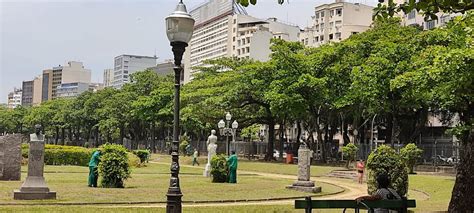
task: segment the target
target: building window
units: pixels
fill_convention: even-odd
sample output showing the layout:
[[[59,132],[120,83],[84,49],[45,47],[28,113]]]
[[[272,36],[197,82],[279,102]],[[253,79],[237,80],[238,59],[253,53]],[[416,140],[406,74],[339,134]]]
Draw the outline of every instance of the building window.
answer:
[[[250,47],[246,47],[246,52],[249,53],[250,51]]]
[[[318,42],[319,41],[319,37],[314,37],[315,42]]]
[[[333,34],[329,34],[329,40],[333,40]]]
[[[329,24],[329,28],[333,28],[334,24],[334,22],[330,22]]]
[[[335,24],[337,26],[341,25],[342,23],[342,21],[336,21]]]
[[[323,29],[324,31],[324,23],[321,23],[321,28],[320,26],[322,32]]]
[[[351,32],[352,35],[358,34],[358,32]]]
[[[319,13],[315,13],[315,18],[318,19],[319,19]]]
[[[432,21],[425,22],[426,29],[429,29],[427,30],[432,29],[435,27],[435,20],[430,20]]]
[[[330,14],[331,17],[334,16],[334,10],[332,10],[331,9]]]
[[[414,19],[416,15],[416,11],[414,8],[408,15],[408,19]]]
[[[335,33],[335,39],[341,40],[341,34],[342,33],[339,32]]]
[[[233,19],[233,24],[236,24],[236,19]]]
[[[321,18],[325,17],[324,16],[324,13],[326,12],[322,11],[321,14]]]
[[[235,37],[234,35],[233,40],[235,43]]]
[[[341,16],[342,14],[342,9],[336,9],[336,15]]]
[[[320,37],[320,41],[323,42],[324,40],[324,35],[321,35]]]

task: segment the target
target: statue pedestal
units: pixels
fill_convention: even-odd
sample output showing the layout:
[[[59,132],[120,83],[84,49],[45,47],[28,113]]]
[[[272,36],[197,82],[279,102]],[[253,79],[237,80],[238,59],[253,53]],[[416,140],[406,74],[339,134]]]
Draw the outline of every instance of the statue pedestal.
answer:
[[[207,163],[205,167],[205,169],[203,173],[203,176],[206,177],[210,177],[210,173],[211,167],[210,163]]]
[[[299,147],[298,154],[298,180],[294,183],[292,185],[285,187],[288,189],[312,193],[317,193],[321,192],[321,187],[316,187],[314,181],[310,181],[310,159],[311,161],[310,150],[305,146],[307,145],[303,144]]]
[[[46,184],[45,180],[43,176],[44,168],[44,140],[42,140],[42,135],[33,134],[30,136],[31,140],[29,149],[28,162],[28,174],[26,179],[19,190],[14,190],[14,200],[35,200],[52,199],[56,199],[56,192],[50,191]]]

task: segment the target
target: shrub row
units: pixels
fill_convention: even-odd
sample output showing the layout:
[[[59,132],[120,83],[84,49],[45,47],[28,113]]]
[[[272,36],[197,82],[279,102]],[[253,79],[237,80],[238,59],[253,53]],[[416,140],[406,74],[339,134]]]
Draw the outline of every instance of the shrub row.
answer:
[[[69,146],[55,145],[45,144],[45,154],[44,161],[46,165],[67,165],[84,166],[88,166],[89,161],[95,149],[90,149],[82,147],[76,146]],[[140,159],[136,155],[138,154],[128,153],[128,157],[129,165],[133,167],[138,167],[140,164]],[[22,154],[23,158],[28,158],[29,144],[22,144],[21,149],[22,147]]]

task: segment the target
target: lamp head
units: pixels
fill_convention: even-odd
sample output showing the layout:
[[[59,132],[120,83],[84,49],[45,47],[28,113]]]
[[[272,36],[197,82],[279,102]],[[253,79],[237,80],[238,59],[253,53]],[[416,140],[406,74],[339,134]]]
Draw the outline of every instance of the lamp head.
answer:
[[[219,129],[223,129],[225,127],[225,123],[224,120],[220,120],[218,123],[218,127]]]
[[[233,123],[232,122],[232,127],[233,129],[237,129],[238,127],[238,123],[235,119]]]
[[[228,111],[225,116],[226,120],[229,121],[231,120],[232,116]]]
[[[168,38],[171,43],[184,43],[188,44],[191,39],[193,33],[195,20],[191,16],[187,11],[186,7],[182,1],[180,1],[177,6],[175,11],[166,18],[166,31]]]

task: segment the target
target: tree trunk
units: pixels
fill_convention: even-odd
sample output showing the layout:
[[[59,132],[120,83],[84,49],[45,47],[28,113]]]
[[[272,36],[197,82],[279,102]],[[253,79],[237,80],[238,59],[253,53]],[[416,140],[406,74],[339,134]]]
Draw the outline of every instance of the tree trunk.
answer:
[[[275,136],[275,123],[273,120],[268,124],[269,126],[269,134],[267,148],[267,153],[265,157],[265,160],[268,161],[274,160],[273,155],[274,146]]]
[[[280,139],[279,156],[278,161],[283,161],[283,154],[284,138],[284,128],[285,130],[283,123],[283,121],[281,125],[280,123],[280,129],[279,127],[280,132],[279,137],[280,135]]]
[[[59,127],[56,127],[55,141],[55,145],[57,145],[59,140]]]
[[[388,113],[387,117],[387,121],[386,136],[385,143],[390,143],[391,147],[394,148],[394,143],[392,139],[393,129],[393,115],[392,113]]]
[[[151,130],[152,144],[152,152],[155,153],[156,153],[156,147],[155,132],[155,122],[152,122]]]
[[[456,181],[452,193],[451,199],[448,210],[450,212],[474,212],[474,187],[471,186],[474,181],[474,130],[471,129],[471,131],[468,136],[460,140],[461,145],[460,150],[460,161],[457,170]]]

